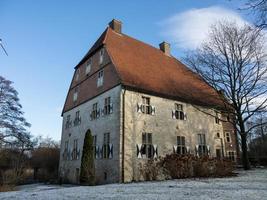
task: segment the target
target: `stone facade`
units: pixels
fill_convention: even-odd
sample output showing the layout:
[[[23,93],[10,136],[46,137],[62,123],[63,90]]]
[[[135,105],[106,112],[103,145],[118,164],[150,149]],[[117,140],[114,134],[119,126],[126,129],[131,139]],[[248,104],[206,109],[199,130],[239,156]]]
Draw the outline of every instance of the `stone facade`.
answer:
[[[177,136],[185,136],[185,145],[191,154],[196,154],[196,145],[198,145],[197,134],[205,134],[206,140],[206,145],[208,145],[210,149],[210,156],[216,156],[216,149],[222,150],[225,156],[224,140],[221,136],[224,134],[222,122],[218,124],[215,121],[213,109],[209,109],[201,108],[212,115],[209,115],[201,111],[196,107],[190,104],[136,92],[132,91],[126,91],[125,96],[125,173],[125,182],[128,182],[139,179],[139,171],[138,167],[140,162],[144,160],[143,158],[137,158],[137,149],[136,145],[142,144],[142,133],[152,133],[152,141],[153,145],[157,145],[158,156],[163,156],[172,153],[174,150],[174,146],[177,145]],[[149,97],[151,105],[155,107],[155,114],[151,115],[137,112],[137,104],[142,103],[142,97]],[[183,110],[186,115],[186,120],[172,119],[172,112],[174,109],[175,103],[183,105]],[[216,137],[218,132],[221,137]]]
[[[104,133],[110,133],[110,142],[113,146],[113,154],[112,158],[105,159],[101,158],[95,159],[96,175],[96,183],[102,183],[119,182],[120,179],[119,174],[119,163],[120,165],[119,155],[120,143],[119,145],[120,131],[120,93],[122,87],[118,86],[114,88],[69,111],[63,114],[63,123],[61,141],[61,148],[60,165],[59,167],[60,171],[60,175],[67,181],[73,183],[79,183],[79,175],[83,145],[85,134],[88,129],[90,129],[93,136],[97,137],[96,141],[96,145],[100,147],[103,145],[103,141]],[[113,112],[110,114],[104,116],[100,115],[97,119],[91,120],[90,115],[94,103],[98,103],[98,108],[103,110],[104,104],[104,99],[110,96],[113,107]],[[79,125],[74,126],[72,122],[72,126],[70,128],[66,128],[66,120],[68,115],[70,115],[73,122],[75,118],[76,111],[80,111],[80,115],[81,121]],[[79,154],[78,159],[71,159],[71,153],[73,150],[74,141],[76,138],[78,141],[78,148]],[[63,156],[66,142],[68,142],[69,159],[64,159]]]

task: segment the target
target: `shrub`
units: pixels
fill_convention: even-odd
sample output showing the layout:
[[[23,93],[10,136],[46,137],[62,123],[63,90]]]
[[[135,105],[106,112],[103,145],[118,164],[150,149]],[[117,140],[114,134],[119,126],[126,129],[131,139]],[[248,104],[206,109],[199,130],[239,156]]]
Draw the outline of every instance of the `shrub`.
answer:
[[[86,133],[84,140],[83,150],[82,154],[81,165],[80,179],[80,183],[86,185],[95,185],[95,176],[94,157],[93,142],[93,138],[89,129]]]
[[[215,158],[205,157],[198,157],[191,155],[184,155],[170,154],[155,160],[148,160],[144,164],[140,164],[140,173],[144,180],[151,180],[174,179],[184,178],[199,177],[222,177],[229,176],[233,175],[234,166],[232,162],[224,159],[220,160]]]

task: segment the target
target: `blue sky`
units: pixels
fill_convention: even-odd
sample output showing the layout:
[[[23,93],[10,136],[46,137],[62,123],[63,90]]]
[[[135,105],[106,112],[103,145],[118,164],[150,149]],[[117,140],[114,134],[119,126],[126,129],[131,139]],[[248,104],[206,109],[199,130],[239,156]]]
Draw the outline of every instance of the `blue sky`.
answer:
[[[123,32],[138,39],[156,46],[163,40],[171,42],[172,54],[179,58],[184,50],[195,48],[205,35],[207,29],[212,20],[228,16],[240,22],[245,21],[248,17],[236,10],[242,3],[241,1],[217,0],[193,0],[145,1],[82,1],[52,0],[40,1],[0,0],[0,34],[9,56],[0,51],[0,75],[14,82],[14,86],[17,90],[27,119],[32,125],[30,130],[34,136],[40,135],[52,137],[56,140],[60,140],[62,123],[61,112],[72,76],[74,67],[104,30],[111,19],[115,18],[123,21]]]

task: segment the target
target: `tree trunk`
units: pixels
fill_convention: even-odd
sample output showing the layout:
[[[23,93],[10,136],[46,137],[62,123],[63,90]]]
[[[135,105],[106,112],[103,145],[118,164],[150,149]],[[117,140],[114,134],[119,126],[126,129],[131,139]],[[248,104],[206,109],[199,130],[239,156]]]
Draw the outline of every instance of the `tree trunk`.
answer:
[[[247,140],[247,137],[245,133],[242,133],[241,136],[241,140],[242,156],[242,162],[244,170],[248,170],[251,169],[248,156]]]

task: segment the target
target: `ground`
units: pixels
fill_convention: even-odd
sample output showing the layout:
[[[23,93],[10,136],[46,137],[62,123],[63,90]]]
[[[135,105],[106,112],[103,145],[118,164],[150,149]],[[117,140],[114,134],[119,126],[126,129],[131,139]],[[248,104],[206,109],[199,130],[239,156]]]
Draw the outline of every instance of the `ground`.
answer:
[[[20,186],[17,191],[0,193],[0,199],[3,200],[20,199],[31,200],[36,199],[41,200],[64,199],[131,199],[135,200],[140,199],[162,199],[166,200],[171,199],[210,200],[208,199],[221,199],[225,200],[232,199],[236,200],[243,199],[251,199],[255,200],[260,199],[267,199],[267,169],[256,169],[258,170],[244,171],[238,171],[238,177],[207,179],[184,179],[156,182],[148,182],[124,184],[113,184],[98,186],[65,186],[37,184]]]

